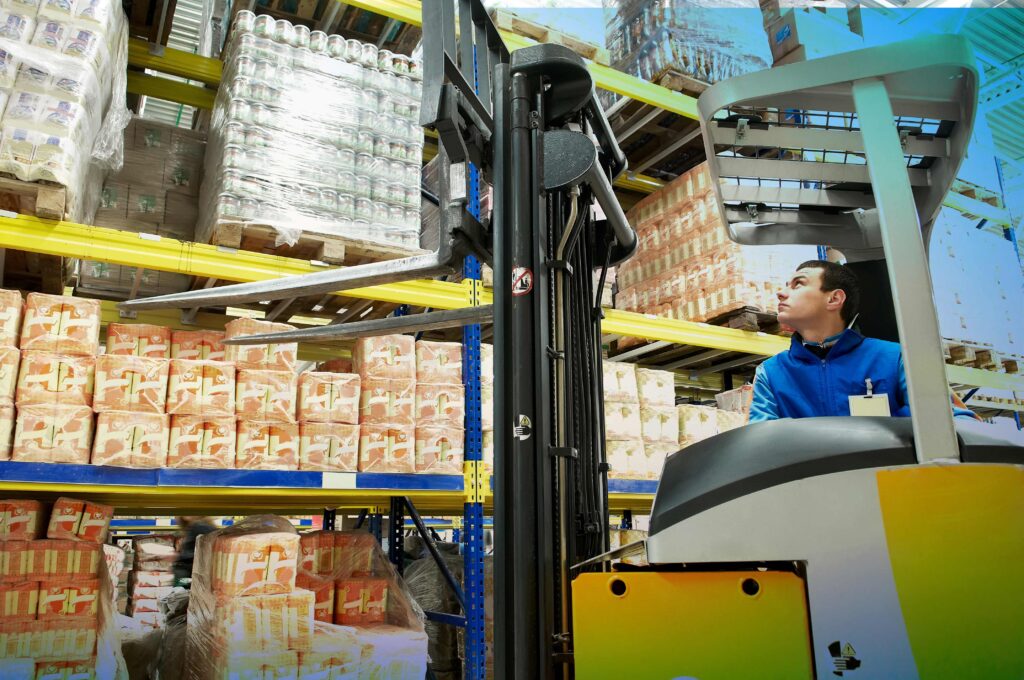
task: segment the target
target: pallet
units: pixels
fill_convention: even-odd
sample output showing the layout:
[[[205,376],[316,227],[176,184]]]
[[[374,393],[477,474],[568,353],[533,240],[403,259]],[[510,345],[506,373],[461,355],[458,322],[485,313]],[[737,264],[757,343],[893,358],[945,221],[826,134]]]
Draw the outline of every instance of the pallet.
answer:
[[[0,283],[8,287],[32,289],[36,287],[43,292],[53,294],[63,294],[69,262],[60,256],[40,254],[10,249],[5,252],[0,248]],[[66,219],[66,189],[60,185],[42,182],[28,182],[5,175],[0,175],[0,209],[21,214],[34,215],[42,219],[61,220]]]
[[[609,52],[604,47],[584,41],[560,31],[519,16],[513,12],[503,9],[494,9],[490,14],[495,26],[499,29],[532,39],[539,43],[552,43],[561,45],[587,59],[606,66],[610,64]]]
[[[753,332],[762,332],[779,335],[789,335],[779,323],[776,313],[765,312],[755,307],[744,305],[737,305],[736,307],[705,321],[705,323]]]
[[[216,246],[278,255],[298,259],[312,260],[337,265],[351,265],[400,258],[422,253],[422,250],[378,243],[366,240],[306,232],[302,233],[294,245],[275,245],[278,235],[277,230],[268,225],[221,220],[215,227],[208,242]]]
[[[943,339],[943,352],[946,363],[985,370],[1011,374],[1016,374],[1024,372],[1024,357],[1017,355],[1006,354],[998,352],[990,344],[971,341]]]
[[[54,184],[37,182],[27,182],[7,176],[0,175],[0,209],[31,215],[46,219],[61,220],[65,218],[66,200],[66,191],[63,186]]]

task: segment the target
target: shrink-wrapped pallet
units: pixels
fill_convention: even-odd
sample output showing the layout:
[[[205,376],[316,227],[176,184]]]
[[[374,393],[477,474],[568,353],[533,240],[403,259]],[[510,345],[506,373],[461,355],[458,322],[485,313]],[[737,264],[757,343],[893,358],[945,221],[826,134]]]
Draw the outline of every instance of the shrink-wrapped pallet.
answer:
[[[304,572],[308,575],[321,576],[332,576],[334,572],[335,547],[334,542],[335,532],[325,530],[306,532],[300,536],[300,553],[299,564],[300,572]]]
[[[443,384],[462,385],[462,344],[454,342],[440,342],[420,340],[415,343],[417,377],[417,383]]]
[[[639,402],[639,397],[637,375],[637,370],[634,364],[622,362],[604,361],[602,365],[604,396],[605,401],[620,402]]]
[[[297,351],[297,343],[268,343],[249,345],[225,345],[225,360],[235,363],[239,369],[256,369],[286,371],[294,371]],[[225,339],[229,339],[259,334],[280,332],[296,329],[288,324],[251,319],[243,317],[230,322],[225,327]]]
[[[640,409],[642,437],[645,444],[666,443],[674,445],[678,443],[679,435],[679,416],[675,406],[642,406]]]
[[[26,581],[28,582],[0,584],[0,620],[17,618],[24,619],[33,619],[37,618],[39,606],[40,583],[35,581]]]
[[[186,331],[174,330],[171,336],[171,346],[170,350],[172,359],[225,361],[225,347],[223,343],[225,333],[217,331]]]
[[[292,423],[296,422],[296,378],[292,372],[252,369],[239,369],[236,378],[236,415],[239,419],[246,420]]]
[[[38,501],[32,500],[20,500],[13,499],[0,501],[0,540],[18,539],[23,540],[33,540],[40,536],[44,522],[44,512],[42,504]]]
[[[18,377],[16,393],[16,402],[19,407],[33,405],[90,406],[93,399],[95,358],[91,356],[64,355],[46,351],[23,351]]]
[[[0,406],[14,404],[21,357],[21,353],[17,348],[0,346]]]
[[[0,347],[11,348],[17,348],[19,344],[24,306],[24,301],[20,291],[0,289]]]
[[[106,355],[123,355],[161,359],[170,359],[171,333],[170,328],[162,326],[147,324],[128,324],[112,323],[107,326]]]
[[[319,422],[324,423],[329,422],[358,424],[361,387],[360,377],[356,374],[325,372],[304,372],[298,376],[298,417],[300,421]]]
[[[240,420],[238,424],[237,435],[237,450],[234,467],[241,469],[283,470],[299,470],[299,432],[298,425],[293,423]]]
[[[27,295],[20,345],[21,350],[48,351],[66,355],[93,356],[98,352],[100,328],[100,305],[97,300],[33,293]]]
[[[380,547],[372,535],[365,532],[355,531],[333,533],[334,540],[333,577],[338,578],[378,576],[387,573],[387,568],[380,561]]]
[[[15,429],[16,416],[14,407],[10,405],[0,405],[0,461],[5,460],[10,460],[12,450],[13,436]]]
[[[175,537],[171,535],[153,535],[133,538],[135,570],[128,586],[129,594],[156,599],[154,591],[173,585],[173,566],[178,554],[175,545]]]
[[[638,438],[633,440],[614,440],[606,442],[606,455],[610,470],[608,476],[614,479],[641,479],[646,478],[647,464],[644,443]]]
[[[664,406],[673,407],[675,403],[675,391],[674,374],[668,371],[641,368],[637,368],[636,373],[639,401],[642,406]]]
[[[360,425],[340,423],[301,422],[299,426],[299,469],[333,472],[354,472],[358,470]]]
[[[726,411],[730,411],[742,415],[745,422],[748,417],[753,397],[753,385],[744,385],[735,389],[722,392],[715,396],[718,408]]]
[[[412,382],[416,380],[416,362],[415,341],[413,337],[408,335],[386,335],[373,337],[359,338],[355,341],[353,352],[353,369],[364,379],[391,379]]]
[[[180,360],[170,360],[167,405],[166,409],[168,414],[201,415],[208,417],[235,416],[235,366],[228,362]]]
[[[415,473],[415,427],[411,425],[365,423],[361,426],[359,461],[359,472]]]
[[[604,401],[606,440],[642,440],[642,427],[640,407],[637,403],[619,402]]]
[[[428,384],[416,382],[416,405],[414,418],[417,425],[433,425],[447,427],[460,428],[464,426],[465,418],[465,394],[463,386],[458,384]]]
[[[93,423],[93,414],[91,408],[75,406],[33,405],[18,408],[16,426],[11,451],[11,459],[16,461],[35,462],[73,463],[88,464],[91,450]]]
[[[351,357],[341,357],[318,363],[316,369],[317,372],[337,373],[344,373],[349,374],[353,373],[353,362]]]
[[[109,465],[138,468],[161,468],[167,464],[170,429],[170,417],[161,413],[135,413],[123,411],[110,411],[98,414],[92,452],[91,463],[95,465]]]
[[[718,433],[716,408],[704,406],[684,404],[677,406],[679,417],[679,444],[682,446],[714,436]]]
[[[99,413],[110,411],[136,412],[144,414],[163,414],[166,410],[170,363],[164,359],[104,354],[96,358],[93,409]]]
[[[380,378],[363,378],[360,395],[360,424],[376,424],[389,423],[405,425],[413,425],[415,421],[416,391],[416,383],[412,380],[407,380]]]
[[[236,454],[236,420],[232,417],[212,417],[185,415],[171,415],[167,466],[173,468],[189,468],[226,469],[234,466]]]
[[[203,581],[203,588],[216,595],[225,598],[246,596],[288,594],[294,590],[299,551],[299,537],[287,521],[276,516],[256,516],[206,535],[199,540],[194,571],[195,582]]]
[[[86,579],[75,583],[65,582],[54,582],[41,585],[38,597],[38,618],[42,620],[61,617],[78,617],[95,618],[98,613],[99,581],[92,579]]]
[[[157,588],[174,586],[174,576],[169,567],[166,571],[132,571],[130,575],[129,588]],[[168,561],[173,563],[173,560]]]
[[[415,469],[416,473],[463,475],[465,433],[463,429],[445,426],[431,426],[417,425],[415,433]]]
[[[644,445],[645,460],[644,464],[645,478],[655,480],[660,479],[666,458],[679,450],[679,445],[675,443],[663,442],[657,442]]]

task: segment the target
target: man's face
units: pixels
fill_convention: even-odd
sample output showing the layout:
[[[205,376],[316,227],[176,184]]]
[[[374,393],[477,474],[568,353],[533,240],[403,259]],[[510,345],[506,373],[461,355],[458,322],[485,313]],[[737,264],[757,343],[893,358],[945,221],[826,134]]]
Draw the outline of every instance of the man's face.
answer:
[[[777,293],[779,304],[778,321],[798,331],[810,324],[816,323],[843,306],[841,301],[837,301],[837,293],[846,299],[842,291],[826,292],[822,290],[823,278],[823,270],[816,268],[804,268],[796,271],[784,288]]]

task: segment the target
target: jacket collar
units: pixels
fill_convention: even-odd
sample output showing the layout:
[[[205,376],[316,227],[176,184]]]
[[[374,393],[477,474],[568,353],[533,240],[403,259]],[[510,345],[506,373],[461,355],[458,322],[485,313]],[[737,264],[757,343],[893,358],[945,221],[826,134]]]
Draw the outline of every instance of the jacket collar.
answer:
[[[864,337],[852,329],[846,329],[841,333],[824,360],[828,361],[837,358],[854,350],[863,342]],[[789,353],[791,357],[804,363],[815,363],[823,360],[818,357],[805,346],[803,339],[795,332],[792,337]]]

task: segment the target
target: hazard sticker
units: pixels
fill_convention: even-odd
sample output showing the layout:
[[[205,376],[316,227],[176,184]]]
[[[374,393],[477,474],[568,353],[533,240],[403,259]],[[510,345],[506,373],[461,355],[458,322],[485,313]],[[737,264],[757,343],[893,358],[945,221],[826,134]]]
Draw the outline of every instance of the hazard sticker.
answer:
[[[530,293],[533,288],[533,273],[529,268],[521,267],[514,267],[512,274],[512,296],[524,296]]]

